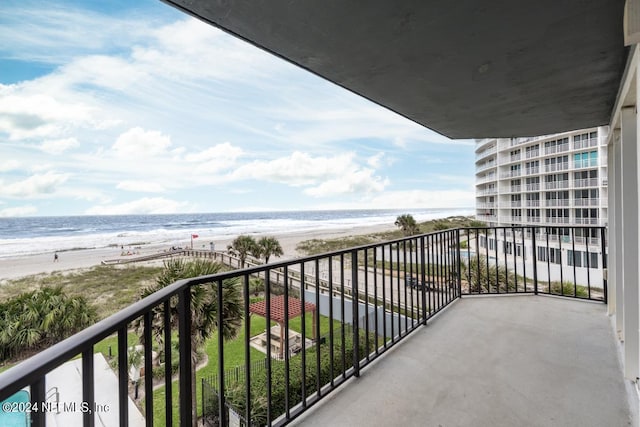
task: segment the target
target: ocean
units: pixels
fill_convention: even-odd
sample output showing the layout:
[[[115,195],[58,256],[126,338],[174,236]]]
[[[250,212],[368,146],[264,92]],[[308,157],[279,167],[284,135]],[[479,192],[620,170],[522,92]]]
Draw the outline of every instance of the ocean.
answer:
[[[211,240],[232,238],[241,234],[263,235],[292,232],[389,224],[393,224],[397,216],[406,213],[412,214],[417,221],[423,221],[457,215],[474,215],[474,209],[470,208],[452,209],[390,210],[345,210],[221,213],[146,215],[78,216],[0,218],[0,258],[9,256],[33,254],[61,251],[147,244],[166,244],[170,246],[181,246],[190,241],[192,234]]]

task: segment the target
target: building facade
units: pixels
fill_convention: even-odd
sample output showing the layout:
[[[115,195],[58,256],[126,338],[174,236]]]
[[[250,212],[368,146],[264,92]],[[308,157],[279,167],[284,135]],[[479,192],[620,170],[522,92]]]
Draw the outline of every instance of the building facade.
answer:
[[[597,230],[586,231],[580,226],[606,226],[608,217],[607,148],[608,127],[596,127],[557,134],[524,138],[487,138],[476,141],[476,218],[491,227],[510,226],[537,226],[535,249],[531,237],[531,229],[523,230],[522,236],[506,235],[498,229],[479,238],[480,246],[485,252],[524,258],[532,268],[534,261],[552,264],[552,268],[541,269],[543,275],[546,270],[554,277],[551,270],[561,270],[565,277],[573,274],[578,282],[587,283],[602,261],[601,235]],[[580,242],[579,247],[570,247],[562,242],[574,241]]]

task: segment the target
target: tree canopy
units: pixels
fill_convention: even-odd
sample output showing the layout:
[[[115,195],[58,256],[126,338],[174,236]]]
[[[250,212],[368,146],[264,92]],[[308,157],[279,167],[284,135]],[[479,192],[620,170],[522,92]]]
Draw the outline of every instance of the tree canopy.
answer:
[[[265,236],[260,238],[257,242],[257,253],[258,257],[264,257],[266,263],[268,263],[271,256],[279,257],[283,255],[283,250],[280,243],[277,239],[273,237],[269,237]]]
[[[250,254],[259,258],[259,248],[256,241],[252,236],[244,235],[240,235],[234,239],[230,245],[228,245],[227,250],[229,253],[239,258],[241,262],[241,266],[244,267],[246,259]]]
[[[400,228],[404,236],[409,236],[414,235],[419,233],[419,228],[417,223],[413,216],[409,214],[405,214],[398,216],[394,224]]]

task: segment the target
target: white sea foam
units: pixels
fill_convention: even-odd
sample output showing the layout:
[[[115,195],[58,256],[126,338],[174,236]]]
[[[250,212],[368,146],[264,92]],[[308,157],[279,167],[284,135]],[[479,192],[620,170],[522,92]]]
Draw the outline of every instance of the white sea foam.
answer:
[[[21,255],[47,253],[85,248],[101,248],[149,244],[173,246],[183,246],[190,242],[190,234],[199,234],[198,244],[218,240],[227,240],[241,234],[271,234],[364,227],[374,225],[393,224],[397,216],[397,212],[392,213],[384,211],[373,215],[361,216],[353,215],[349,216],[307,219],[293,219],[284,214],[280,217],[262,218],[258,215],[253,218],[196,221],[164,222],[164,228],[145,229],[143,223],[136,227],[141,229],[103,232],[92,232],[92,227],[84,227],[79,235],[78,229],[71,226],[66,227],[68,232],[59,227],[54,235],[25,238],[18,237],[0,239],[0,258]],[[470,209],[445,209],[412,213],[418,222],[455,215],[470,215],[474,211]]]

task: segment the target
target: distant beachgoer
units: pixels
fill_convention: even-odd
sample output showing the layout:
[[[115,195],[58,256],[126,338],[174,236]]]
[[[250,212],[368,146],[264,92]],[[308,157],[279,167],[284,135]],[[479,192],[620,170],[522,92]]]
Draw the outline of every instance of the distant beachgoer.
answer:
[[[54,253],[54,262],[58,262],[59,261],[59,257],[57,253]]]

